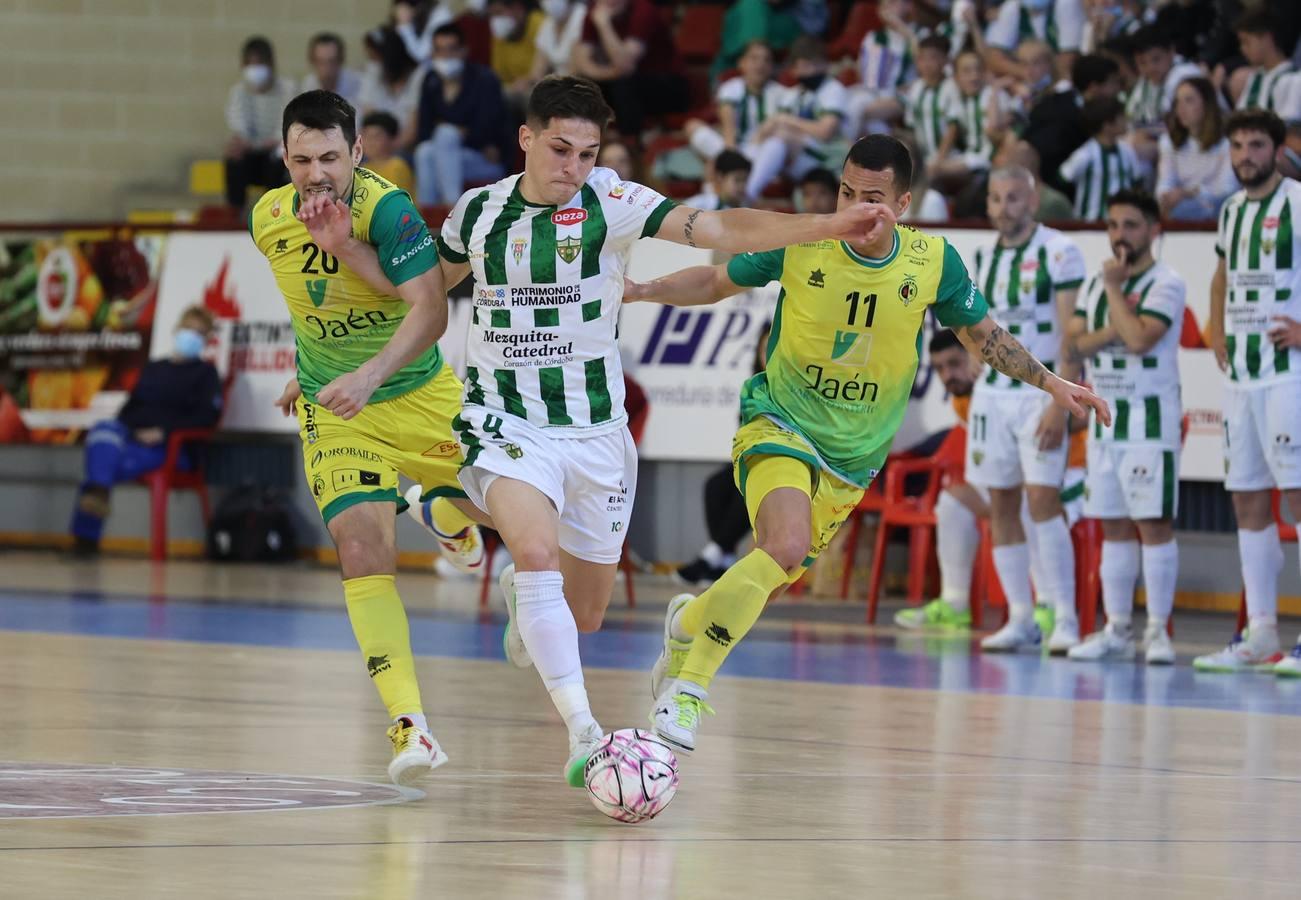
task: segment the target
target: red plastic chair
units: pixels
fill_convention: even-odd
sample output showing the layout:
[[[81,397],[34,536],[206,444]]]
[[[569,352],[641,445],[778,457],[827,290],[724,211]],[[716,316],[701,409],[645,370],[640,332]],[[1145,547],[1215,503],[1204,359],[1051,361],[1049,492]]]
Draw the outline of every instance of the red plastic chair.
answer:
[[[865,515],[881,515],[884,509],[884,478],[879,476],[872,481],[856,509],[851,513],[846,523],[849,529],[845,545],[843,571],[840,589],[840,600],[847,600],[856,554],[857,545]],[[890,463],[887,459],[886,471]]]
[[[1101,542],[1100,524],[1095,520],[1081,519],[1070,529],[1074,552],[1076,584],[1076,609],[1079,620],[1081,637],[1096,629],[1096,617],[1098,582],[1098,554]],[[993,562],[992,537],[988,518],[979,521],[981,541],[973,571],[970,605],[973,629],[983,628],[983,611],[985,606],[1003,609],[1006,616],[1007,602]]]
[[[1272,493],[1272,510],[1278,530],[1280,541],[1284,543],[1298,543],[1297,525],[1288,523],[1283,519],[1281,505],[1282,498],[1280,490],[1274,489]],[[1237,621],[1237,630],[1241,631],[1247,624],[1247,608],[1244,588],[1241,593]]]
[[[205,526],[211,519],[211,510],[206,484],[206,475],[201,454],[190,454],[191,467],[183,470],[179,467],[185,448],[206,445],[215,433],[215,428],[177,429],[168,435],[166,456],[162,467],[140,477],[138,483],[148,487],[150,491],[151,515],[150,559],[156,563],[166,560],[168,502],[172,490],[194,490],[198,496]]]
[[[827,59],[834,61],[846,58],[857,58],[862,41],[869,31],[880,28],[882,24],[878,12],[877,3],[872,0],[861,0],[852,5],[837,38],[830,43],[827,49]]]
[[[687,63],[710,64],[719,53],[725,6],[713,3],[688,4],[683,9],[681,19],[675,28],[674,41],[681,59]]]

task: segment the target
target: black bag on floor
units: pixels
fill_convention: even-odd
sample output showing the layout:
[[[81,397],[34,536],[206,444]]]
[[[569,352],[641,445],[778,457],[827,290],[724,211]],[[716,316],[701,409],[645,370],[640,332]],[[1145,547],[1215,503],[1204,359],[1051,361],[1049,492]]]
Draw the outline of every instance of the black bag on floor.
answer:
[[[294,559],[297,555],[297,539],[288,499],[276,489],[248,485],[230,490],[218,506],[208,527],[207,554],[209,559],[230,562],[276,562]]]

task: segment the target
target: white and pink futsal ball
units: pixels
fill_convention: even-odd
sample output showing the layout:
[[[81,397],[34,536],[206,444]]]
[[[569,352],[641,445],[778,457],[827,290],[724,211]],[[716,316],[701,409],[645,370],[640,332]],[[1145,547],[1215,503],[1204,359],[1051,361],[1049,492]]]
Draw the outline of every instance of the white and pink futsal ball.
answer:
[[[675,795],[679,783],[676,758],[669,746],[650,733],[639,729],[621,729],[605,736],[590,757],[585,768],[585,781],[589,796],[598,810],[618,822],[637,823],[654,818],[668,805]]]

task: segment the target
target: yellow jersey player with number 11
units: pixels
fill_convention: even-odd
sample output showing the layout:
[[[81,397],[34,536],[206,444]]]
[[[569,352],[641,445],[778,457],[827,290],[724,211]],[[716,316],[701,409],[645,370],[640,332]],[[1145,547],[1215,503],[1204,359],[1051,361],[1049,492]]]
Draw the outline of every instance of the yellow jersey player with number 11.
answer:
[[[624,300],[652,300],[679,306],[707,304],[775,280],[782,284],[764,371],[747,381],[741,396],[742,424],[732,445],[735,476],[755,530],[756,547],[701,596],[680,595],[671,601],[666,617],[664,649],[652,673],[654,731],[679,749],[692,750],[708,687],[729,652],[754,624],[767,602],[800,577],[855,507],[884,462],[905,413],[918,363],[925,315],[928,309],[995,369],[1048,392],[1054,401],[1079,416],[1090,406],[1108,421],[1107,405],[1084,388],[1053,375],[989,317],[986,303],[955,250],[942,238],[894,224],[909,206],[912,162],[907,148],[893,137],[873,134],[856,142],[843,167],[839,207],[865,202],[885,208],[891,227],[874,230],[860,246],[832,239],[734,257],[727,265],[687,269],[645,284],[627,284]]]

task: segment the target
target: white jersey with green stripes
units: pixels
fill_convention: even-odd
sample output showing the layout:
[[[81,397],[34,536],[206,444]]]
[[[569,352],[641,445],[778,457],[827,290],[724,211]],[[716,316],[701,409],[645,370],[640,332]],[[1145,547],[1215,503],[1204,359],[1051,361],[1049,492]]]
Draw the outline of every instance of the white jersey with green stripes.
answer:
[[[1237,109],[1260,108],[1275,112],[1286,122],[1301,117],[1301,73],[1297,72],[1289,59],[1266,71],[1262,66],[1253,70],[1244,89],[1237,99]]]
[[[1114,424],[1106,428],[1095,418],[1093,438],[1104,441],[1157,443],[1174,450],[1180,446],[1181,410],[1178,352],[1187,285],[1180,275],[1163,262],[1158,262],[1128,279],[1121,289],[1126,302],[1141,316],[1150,316],[1168,325],[1166,332],[1146,353],[1130,353],[1119,340],[1107,346],[1086,361],[1088,378],[1095,392],[1110,404]],[[1110,304],[1101,272],[1092,276],[1077,298],[1075,315],[1084,319],[1090,332],[1099,330],[1111,323]]]
[[[989,161],[992,157],[995,149],[985,127],[990,113],[1001,114],[1007,104],[1005,95],[997,88],[987,85],[974,96],[965,96],[955,89],[948,98],[950,106],[947,112],[948,119],[960,127],[964,153]]]
[[[520,174],[463,194],[442,227],[439,253],[453,262],[469,261],[473,275],[473,310],[466,355],[465,404],[482,406],[567,436],[600,434],[625,424],[623,377],[615,330],[623,292],[623,277],[632,243],[655,233],[674,204],[650,188],[621,180],[613,170],[595,167],[579,193],[560,207],[529,204],[519,192]]]
[[[1003,246],[998,242],[976,251],[972,268],[973,279],[987,300],[991,317],[1051,370],[1059,355],[1064,323],[1059,321],[1056,299],[1058,291],[1078,289],[1087,275],[1084,258],[1075,243],[1059,231],[1040,224],[1024,244],[1014,247]],[[1020,389],[1023,383],[991,369],[981,384],[981,388]]]
[[[1279,379],[1301,377],[1301,351],[1295,348],[1277,349],[1267,336],[1276,315],[1301,320],[1301,238],[1296,217],[1301,213],[1301,183],[1285,177],[1273,192],[1260,200],[1250,200],[1243,189],[1229,198],[1221,209],[1216,251],[1225,261],[1227,277],[1224,325],[1231,380],[1242,386],[1262,385]]]
[[[946,79],[937,85],[930,85],[918,78],[909,85],[903,95],[905,123],[912,131],[922,161],[928,162],[933,159],[944,138],[953,104],[958,100],[958,90],[951,80]]]
[[[1118,191],[1138,185],[1143,175],[1142,165],[1135,152],[1128,143],[1118,142],[1112,147],[1104,147],[1095,139],[1090,139],[1073,153],[1061,166],[1060,173],[1063,179],[1075,185],[1074,209],[1077,218],[1086,221],[1100,221],[1105,219],[1107,198]]]

